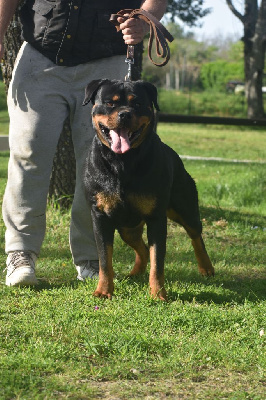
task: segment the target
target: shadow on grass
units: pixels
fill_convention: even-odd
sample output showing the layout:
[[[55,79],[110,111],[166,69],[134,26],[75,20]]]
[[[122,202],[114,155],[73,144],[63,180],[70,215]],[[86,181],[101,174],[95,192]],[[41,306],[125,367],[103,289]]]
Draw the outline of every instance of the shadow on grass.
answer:
[[[165,276],[166,288],[168,288],[168,296],[170,301],[181,300],[191,302],[195,300],[200,303],[205,302],[218,304],[235,302],[242,305],[246,300],[253,302],[262,301],[266,299],[266,293],[265,289],[266,285],[266,270],[262,271],[258,277],[248,271],[242,272],[230,270],[226,267],[217,267],[215,277],[204,277],[199,274],[196,263],[186,262],[186,258],[191,260],[195,258],[193,253],[189,258],[187,253],[179,254],[179,265],[173,267],[172,263],[166,263],[165,270]],[[127,280],[129,285],[137,285],[141,287],[149,286],[148,269],[146,274],[138,277],[133,277]],[[121,269],[116,276],[120,280],[125,279],[127,273]],[[184,267],[185,263],[189,266]]]
[[[266,273],[265,269],[260,271],[256,268],[252,272],[247,268],[247,255],[245,251],[239,252],[236,246],[236,252],[230,252],[230,260],[220,248],[219,253],[211,254],[213,261],[221,264],[219,257],[228,258],[228,262],[216,269],[216,276],[212,278],[201,277],[198,273],[194,253],[192,248],[188,251],[168,251],[166,258],[165,278],[168,289],[168,296],[170,301],[180,300],[186,302],[213,303],[217,304],[230,303],[242,304],[247,300],[253,302],[261,301],[266,299]],[[39,291],[68,287],[76,289],[80,283],[76,279],[76,273],[68,248],[52,249],[43,248],[40,261],[40,285],[35,289]],[[249,214],[212,207],[202,207],[202,213],[209,222],[216,221],[220,218],[224,218],[231,223],[240,223],[245,227],[248,220],[248,225],[257,224],[258,214]],[[127,247],[121,240],[115,248],[114,268],[117,280],[122,281],[133,266],[134,262],[134,252]],[[141,288],[148,287],[148,272],[142,276],[127,279],[127,285],[137,285]],[[50,259],[61,260],[63,266],[58,263],[48,270],[45,266],[45,258]],[[218,238],[225,248],[233,244],[233,239],[227,244],[228,239],[225,234],[225,239]],[[246,266],[245,269],[229,269],[232,264]],[[244,241],[237,235],[234,244],[241,246]],[[250,265],[253,259],[248,259]]]
[[[215,277],[211,277],[207,278],[200,275],[198,271],[193,250],[187,252],[178,250],[177,254],[168,254],[166,258],[165,275],[166,288],[168,288],[168,295],[169,301],[173,301],[180,300],[185,302],[212,303],[218,304],[233,303],[242,304],[246,301],[250,301],[255,303],[266,299],[266,270],[262,268],[259,272],[258,269],[250,271],[247,267],[245,270],[241,269],[229,269],[235,260],[230,259],[230,265],[221,265],[217,267]],[[121,252],[116,256],[116,260],[120,266],[116,277],[120,280],[124,279],[130,269],[121,267],[121,265],[129,265],[128,258]],[[130,285],[137,285],[141,288],[149,285],[148,270],[146,274],[138,277],[132,277],[126,281]],[[243,261],[247,261],[244,256],[242,261],[238,256],[237,260],[239,264]],[[131,266],[134,266],[132,261]]]
[[[79,283],[78,283],[76,279],[66,280],[65,280],[63,284],[61,279],[59,283],[49,281],[48,278],[42,277],[38,279],[39,284],[31,289],[37,292],[40,292],[44,290],[51,290],[56,289],[67,288],[76,289]]]
[[[262,227],[266,227],[266,218],[255,213],[254,214],[248,213],[244,213],[236,210],[232,210],[224,209],[219,207],[209,206],[210,207],[200,206],[201,217],[213,222],[221,219],[225,219],[232,224],[233,223],[241,223],[244,227],[248,224],[250,226],[254,225],[254,226],[258,225],[258,220],[265,225]]]
[[[235,277],[229,277],[219,272],[215,278],[204,278],[200,276],[193,278],[193,276],[179,277],[179,280],[181,288],[180,292],[177,290],[169,290],[169,299],[173,301],[177,299],[190,302],[195,301],[199,303],[213,303],[218,304],[233,303],[242,304],[246,301],[257,303],[266,299],[265,289],[266,285],[266,279],[251,279],[247,276],[237,280]],[[184,289],[181,287],[187,284]],[[168,279],[166,273],[166,283]]]
[[[185,271],[181,269],[176,271],[170,270],[170,272],[166,265],[165,278],[165,285],[168,290],[168,297],[169,301],[173,301],[180,300],[184,302],[189,302],[222,304],[231,303],[242,304],[248,301],[256,303],[266,299],[265,286],[266,288],[266,278],[255,278],[251,279],[247,276],[243,276],[240,278],[232,276],[229,276],[222,272],[218,272],[215,277],[206,278],[199,275],[197,271]],[[127,280],[129,285],[137,285],[141,288],[147,287],[149,283],[148,272],[145,275],[137,277],[132,277]],[[178,288],[176,289],[171,287],[173,286]]]
[[[247,301],[256,303],[266,299],[265,289],[266,285],[266,279],[262,278],[255,278],[251,279],[247,276],[241,276],[241,278],[226,275],[226,273],[218,271],[217,275],[213,278],[206,278],[199,275],[197,271],[186,271],[182,268],[174,271],[166,265],[165,279],[168,292],[168,297],[170,302],[178,300],[185,302],[189,302],[223,304],[230,303],[243,304]],[[70,274],[66,276],[48,277],[40,277],[38,286],[32,290],[38,291],[68,288],[75,290],[84,283],[77,281],[76,276]],[[148,272],[141,276],[127,278],[125,273],[119,271],[115,276],[117,280],[121,282],[126,279],[127,285],[137,286],[141,290],[148,287],[149,283],[149,277]],[[88,288],[88,293],[90,294],[91,288]]]

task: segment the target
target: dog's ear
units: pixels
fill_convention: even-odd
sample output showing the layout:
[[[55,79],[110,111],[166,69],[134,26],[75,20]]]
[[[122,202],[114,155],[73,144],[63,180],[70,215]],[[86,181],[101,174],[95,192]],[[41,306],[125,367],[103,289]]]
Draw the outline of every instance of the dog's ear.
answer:
[[[103,83],[108,81],[108,79],[97,79],[99,80],[94,80],[90,82],[87,86],[85,90],[85,97],[82,105],[84,106],[88,104],[91,100],[92,103],[94,103],[95,96],[98,90]]]
[[[159,106],[157,100],[157,88],[152,84],[148,82],[142,82],[142,83],[146,89],[152,102],[154,106],[157,111],[160,111]]]

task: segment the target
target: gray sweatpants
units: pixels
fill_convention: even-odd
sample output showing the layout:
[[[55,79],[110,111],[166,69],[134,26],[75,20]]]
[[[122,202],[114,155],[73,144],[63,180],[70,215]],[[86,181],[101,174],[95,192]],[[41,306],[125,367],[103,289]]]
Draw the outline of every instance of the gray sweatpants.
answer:
[[[83,168],[88,148],[93,136],[90,113],[91,106],[82,107],[86,85],[92,80],[101,78],[124,79],[126,72],[125,56],[119,56],[98,60],[72,67],[57,66],[25,42],[18,54],[8,95],[8,107],[10,119],[10,158],[8,170],[8,180],[3,201],[3,216],[6,227],[6,252],[21,250],[32,251],[38,255],[44,238],[46,225],[46,208],[49,183],[54,156],[61,131],[65,120],[70,115],[71,127],[77,165],[77,174],[76,187],[72,210],[70,229],[70,245],[74,262],[77,266],[81,261],[98,259],[92,226],[90,210],[85,197],[82,181]]]

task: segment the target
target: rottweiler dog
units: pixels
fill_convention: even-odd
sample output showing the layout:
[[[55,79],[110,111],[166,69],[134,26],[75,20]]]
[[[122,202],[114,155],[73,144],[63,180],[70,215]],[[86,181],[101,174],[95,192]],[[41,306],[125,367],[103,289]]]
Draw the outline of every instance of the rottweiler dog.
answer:
[[[167,295],[164,285],[164,260],[166,251],[167,217],[183,226],[192,241],[200,274],[207,276],[214,275],[214,269],[205,248],[202,236],[202,226],[199,213],[197,188],[194,181],[185,169],[180,157],[168,146],[162,142],[154,130],[154,108],[159,110],[157,102],[157,90],[152,84],[142,81],[134,82],[102,79],[90,82],[85,91],[84,105],[92,101],[92,121],[96,133],[86,161],[84,177],[85,190],[91,206],[92,217],[99,258],[99,281],[94,295],[98,297],[111,298],[114,290],[113,278],[114,274],[112,264],[114,233],[116,229],[125,242],[135,250],[135,264],[130,274],[131,276],[144,273],[149,259],[150,263],[149,283],[152,297],[167,300]],[[148,248],[142,238],[144,223],[147,227]]]

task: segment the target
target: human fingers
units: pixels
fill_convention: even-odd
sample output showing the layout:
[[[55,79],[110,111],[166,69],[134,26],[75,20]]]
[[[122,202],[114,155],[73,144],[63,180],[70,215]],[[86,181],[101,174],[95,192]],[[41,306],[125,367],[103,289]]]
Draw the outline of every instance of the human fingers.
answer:
[[[139,20],[133,18],[126,21],[120,25],[121,31],[122,29],[123,38],[126,44],[136,44],[142,41],[144,37],[148,30],[148,26],[143,20]]]

